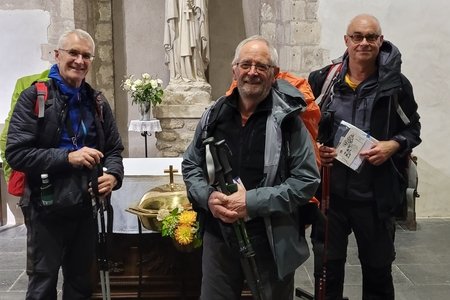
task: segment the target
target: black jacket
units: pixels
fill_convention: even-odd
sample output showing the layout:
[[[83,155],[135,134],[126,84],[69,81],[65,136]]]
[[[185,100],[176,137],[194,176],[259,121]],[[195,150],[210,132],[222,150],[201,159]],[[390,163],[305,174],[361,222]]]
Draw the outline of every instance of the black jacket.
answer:
[[[403,199],[403,192],[406,184],[404,174],[408,155],[414,147],[421,143],[420,134],[421,125],[419,121],[420,116],[417,112],[418,107],[413,94],[411,83],[401,72],[401,55],[398,49],[390,42],[384,41],[378,57],[378,71],[376,91],[370,118],[370,134],[379,141],[394,139],[400,141],[402,149],[379,167],[369,166],[373,169],[371,173],[373,194],[378,206],[380,217],[390,217]],[[311,73],[308,79],[315,97],[319,96],[328,72],[332,65],[328,65],[320,70]],[[342,58],[343,63],[342,68],[334,88],[343,90],[346,84],[344,80],[348,62],[348,57],[346,52]],[[398,103],[411,122],[406,125],[397,114],[393,99],[397,94]],[[322,99],[321,109],[326,108],[328,99]],[[341,178],[336,184],[346,185]]]
[[[27,188],[25,192],[23,201],[29,200],[31,192],[31,197],[38,192],[41,183],[40,174],[47,173],[51,176],[75,171],[68,161],[68,150],[59,148],[61,134],[67,115],[67,97],[61,94],[53,81],[49,80],[48,85],[48,97],[45,103],[45,114],[43,119],[38,119],[34,111],[37,97],[36,87],[33,85],[22,92],[16,105],[10,123],[5,154],[8,162],[13,169],[27,173]],[[94,119],[96,130],[96,148],[104,154],[103,166],[107,168],[109,173],[115,176],[117,180],[116,190],[121,187],[124,174],[121,152],[124,150],[112,111],[107,101],[101,93],[91,88],[88,84],[84,82],[88,97],[92,103],[91,107],[94,111]]]

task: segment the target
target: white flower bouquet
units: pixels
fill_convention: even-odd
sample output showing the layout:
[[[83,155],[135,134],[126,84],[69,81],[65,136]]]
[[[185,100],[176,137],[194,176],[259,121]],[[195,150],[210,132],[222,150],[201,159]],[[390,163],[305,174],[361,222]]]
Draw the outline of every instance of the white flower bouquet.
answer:
[[[134,80],[134,75],[128,76],[122,83],[122,88],[130,94],[132,98],[132,104],[144,104],[149,103],[154,106],[161,103],[163,94],[164,92],[162,87],[163,81],[158,78],[154,79],[152,76],[147,73],[143,73],[140,78]]]

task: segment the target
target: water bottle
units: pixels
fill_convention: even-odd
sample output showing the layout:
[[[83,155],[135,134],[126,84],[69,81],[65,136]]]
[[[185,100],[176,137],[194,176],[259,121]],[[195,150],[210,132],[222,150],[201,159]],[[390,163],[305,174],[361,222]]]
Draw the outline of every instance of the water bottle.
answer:
[[[41,197],[42,205],[45,206],[49,206],[53,204],[53,188],[49,180],[48,174],[41,174],[42,185],[41,186]]]

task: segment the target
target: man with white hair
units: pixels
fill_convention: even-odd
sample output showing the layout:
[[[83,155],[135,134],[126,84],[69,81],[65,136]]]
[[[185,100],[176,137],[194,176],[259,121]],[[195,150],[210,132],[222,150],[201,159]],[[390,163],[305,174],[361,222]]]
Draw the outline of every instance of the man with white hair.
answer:
[[[25,173],[26,177],[25,189],[20,201],[27,229],[27,272],[29,279],[26,299],[57,299],[56,287],[60,266],[64,275],[63,292],[63,299],[90,299],[92,293],[91,280],[91,270],[95,261],[97,225],[93,217],[93,211],[89,184],[92,173],[100,164],[108,170],[103,175],[98,177],[98,194],[102,197],[107,197],[115,189],[120,188],[123,177],[122,151],[123,147],[110,106],[102,94],[92,88],[85,82],[85,78],[92,65],[95,49],[94,41],[88,33],[78,28],[65,33],[60,37],[55,54],[56,63],[51,67],[46,84],[47,98],[42,108],[43,116],[39,116],[35,111],[38,91],[35,84],[22,92],[14,108],[9,127],[5,157],[12,168]],[[53,189],[52,205],[43,200],[40,193],[41,181],[41,174],[47,174]]]
[[[279,71],[277,64],[277,52],[270,42],[260,36],[253,36],[244,40],[237,46],[232,64],[233,78],[238,82],[231,94],[220,98],[204,115],[196,131],[193,141],[184,154],[182,166],[189,199],[201,217],[204,228],[203,242],[201,299],[240,300],[245,277],[255,299],[293,299],[294,274],[297,267],[307,259],[309,251],[302,232],[299,208],[308,204],[320,182],[313,148],[308,131],[298,115],[300,111],[306,104],[300,92],[286,81],[274,79]],[[240,179],[236,192],[228,195],[222,186],[220,192],[205,170],[207,166],[207,150],[203,142],[210,141],[212,137],[217,142],[224,141],[231,151],[229,176]],[[254,259],[256,269],[252,267],[252,260],[240,254],[239,239],[233,230],[233,224],[244,221],[251,245],[255,252]],[[214,164],[218,173],[220,178],[220,168]],[[220,147],[223,143],[208,147]]]

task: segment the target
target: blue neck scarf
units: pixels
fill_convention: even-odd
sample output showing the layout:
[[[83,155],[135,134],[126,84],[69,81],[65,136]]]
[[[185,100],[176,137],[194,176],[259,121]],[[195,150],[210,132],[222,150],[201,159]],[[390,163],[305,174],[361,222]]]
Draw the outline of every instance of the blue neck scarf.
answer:
[[[85,145],[85,140],[90,126],[93,122],[93,117],[90,111],[85,89],[83,89],[84,81],[79,88],[75,88],[68,85],[60,75],[58,64],[54,64],[50,69],[49,78],[52,78],[61,93],[67,97],[68,101],[68,116],[70,119],[72,130],[75,136],[73,137],[69,136],[67,128],[63,127],[60,145],[60,148],[63,148],[71,150],[77,150],[81,148]]]
[[[70,87],[72,86],[67,85],[63,78],[61,77],[58,65],[54,64],[50,69],[49,76],[49,78],[52,78],[56,83],[59,88],[62,94],[63,94],[69,97],[67,98],[71,100],[74,98],[78,98],[78,95],[83,84],[78,88]]]

